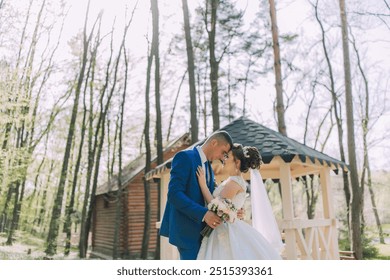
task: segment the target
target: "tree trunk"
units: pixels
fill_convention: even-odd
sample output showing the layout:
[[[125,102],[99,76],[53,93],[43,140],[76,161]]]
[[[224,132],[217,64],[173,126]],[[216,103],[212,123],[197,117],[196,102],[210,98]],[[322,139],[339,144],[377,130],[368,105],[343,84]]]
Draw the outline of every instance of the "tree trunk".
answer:
[[[321,31],[322,38],[321,40],[324,53],[328,68],[330,81],[330,92],[332,96],[333,105],[334,111],[338,132],[338,141],[341,161],[346,162],[346,158],[344,148],[343,131],[343,127],[340,110],[341,105],[336,94],[333,70],[326,45],[325,36],[325,30],[319,17],[318,12],[318,0],[314,6],[316,19],[319,24]],[[346,217],[348,228],[348,240],[350,236],[350,215],[351,193],[349,183],[349,177],[347,172],[343,172],[343,189],[345,197],[347,210],[346,213]]]
[[[71,233],[72,223],[71,218],[74,211],[75,194],[77,185],[79,172],[81,164],[81,160],[83,152],[85,132],[86,132],[86,116],[87,112],[86,97],[86,92],[88,79],[92,63],[91,63],[87,72],[87,80],[85,84],[84,92],[83,105],[83,115],[81,131],[81,136],[78,153],[76,161],[75,169],[73,175],[72,186],[70,195],[70,199],[69,203],[66,208],[65,214],[64,231],[66,235],[64,254],[65,256],[69,256],[71,245]]]
[[[81,88],[84,78],[84,74],[87,62],[87,56],[89,41],[87,41],[86,30],[86,25],[88,20],[89,6],[89,1],[85,20],[83,36],[83,56],[79,75],[78,80],[75,91],[75,95],[71,118],[70,122],[65,150],[58,188],[52,212],[52,216],[51,218],[45,253],[50,256],[56,254],[57,246],[57,240],[59,227],[59,223],[62,209],[64,191],[65,189],[65,184],[67,177],[69,158],[71,149],[71,145],[73,140],[75,129],[75,124],[77,116],[78,111],[79,99]]]
[[[15,161],[16,169],[20,169],[19,174],[14,174],[17,179],[11,179],[16,185],[16,195],[14,202],[13,215],[8,237],[7,244],[11,245],[12,243],[14,230],[18,229],[24,195],[28,167],[33,150],[31,140],[34,133],[35,117],[34,113],[30,119],[30,108],[32,100],[32,92],[37,79],[41,74],[39,70],[37,76],[33,76],[33,65],[37,48],[37,44],[39,35],[39,31],[42,26],[42,16],[46,1],[42,1],[35,24],[24,65],[22,68],[22,73],[15,78],[17,81],[17,96],[15,102],[19,100],[21,101],[20,112],[21,117],[20,124],[16,125],[17,141],[15,147],[21,154],[21,159]],[[18,72],[20,63],[22,62],[22,48],[24,44],[25,38],[22,38],[21,41],[17,61],[16,72]],[[13,125],[6,124],[6,134],[3,143],[3,147],[6,148],[9,134]],[[32,2],[31,0],[26,21],[22,33],[25,34]],[[35,106],[39,103],[39,90],[37,98],[36,96]],[[50,70],[45,70],[45,77],[47,77]],[[41,87],[45,83],[45,79],[43,79]]]
[[[191,34],[188,6],[187,0],[182,0],[183,11],[184,23],[185,36],[186,40],[186,45],[188,65],[189,88],[190,98],[190,104],[191,126],[191,142],[195,144],[198,140],[198,125],[197,112],[196,93],[195,70],[194,55]]]
[[[108,81],[108,74],[112,58],[112,48],[111,50],[109,60],[107,63],[106,72],[106,80],[102,87],[100,90],[99,102],[100,106],[100,111],[98,114],[98,120],[95,129],[94,126],[95,112],[93,104],[96,102],[93,97],[95,92],[95,82],[94,84],[95,76],[96,54],[101,42],[100,33],[100,29],[102,18],[101,14],[99,14],[95,23],[99,21],[99,26],[92,53],[93,53],[91,58],[92,62],[91,75],[91,81],[89,85],[90,98],[89,102],[90,106],[89,108],[88,147],[88,154],[86,178],[84,197],[82,208],[79,244],[79,257],[84,258],[86,257],[88,242],[88,231],[87,218],[89,206],[91,202],[91,186],[94,174],[95,160],[99,143],[99,137],[103,115],[104,106],[103,101],[107,87]],[[93,34],[91,30],[90,38]]]
[[[217,13],[219,2],[219,0],[210,0],[211,4],[211,13],[210,26],[207,30],[209,41],[208,40],[209,48],[210,73],[211,95],[212,111],[213,127],[213,131],[219,130],[220,126],[219,103],[219,91],[218,87],[219,71],[219,62],[216,57],[216,51],[215,53],[216,43],[216,31],[217,17]]]
[[[155,64],[155,96],[156,118],[156,131],[157,153],[157,165],[163,164],[163,152],[162,129],[162,117],[160,101],[161,97],[160,84],[160,70],[159,47],[159,15],[158,0],[151,0],[152,13],[153,23],[153,36],[154,48],[152,45],[152,50],[154,50]],[[160,211],[161,191],[161,185],[162,184],[158,183],[157,196],[157,214],[159,220],[160,216],[159,209]],[[147,195],[145,198],[145,205],[149,218],[149,223],[151,219],[151,212],[150,189],[149,191],[149,198]],[[147,226],[147,227],[150,232],[150,226]],[[150,185],[145,187],[150,188]]]
[[[122,162],[123,140],[123,130],[124,116],[126,100],[127,87],[128,73],[128,60],[126,50],[124,50],[125,66],[125,77],[123,93],[121,109],[121,119],[119,133],[119,164],[120,176],[117,178],[121,178],[122,174]],[[123,229],[124,233],[123,234],[124,258],[127,259],[130,257],[129,238],[129,218],[128,211],[129,213],[128,196],[129,190],[125,188],[123,198],[124,201],[122,209],[123,213]],[[122,178],[118,183],[122,184]]]
[[[9,227],[8,231],[8,235],[6,245],[13,245],[13,236],[15,229],[16,231],[18,221],[19,213],[21,206],[22,197],[24,190],[25,174],[18,176],[23,176],[23,178],[17,178],[11,181],[9,189],[13,184],[15,193],[14,199],[12,217]],[[17,138],[16,149],[22,149],[25,144],[23,140],[24,136],[24,132],[25,126],[24,119],[22,125],[17,131],[18,136]],[[15,162],[17,168],[23,164],[22,159],[20,159]],[[22,192],[19,190],[22,185]]]
[[[344,0],[339,0],[340,9],[341,25],[343,49],[345,84],[346,108],[347,117],[348,145],[349,162],[350,170],[350,175],[352,187],[352,235],[353,249],[358,259],[363,259],[361,237],[361,211],[362,201],[361,188],[359,184],[356,156],[355,136],[354,127],[354,116],[351,78],[351,74],[349,52],[348,28],[345,3]]]
[[[92,81],[89,85],[90,89],[89,111],[89,115],[88,140],[88,157],[87,164],[86,181],[84,194],[84,198],[82,206],[81,217],[81,221],[79,243],[79,258],[85,258],[86,254],[86,239],[85,226],[87,211],[88,204],[90,196],[91,180],[92,180],[94,163],[95,161],[96,149],[98,140],[98,128],[94,134],[94,110],[93,106],[94,100],[93,98],[94,94],[94,83]],[[94,55],[92,58],[92,63],[95,67],[92,67],[91,80],[94,81],[95,73],[96,56]],[[99,120],[97,126],[100,126],[100,120],[102,112],[99,112]],[[95,53],[97,49],[99,44],[98,42],[94,48]],[[101,93],[100,99],[104,98],[103,97],[103,93]]]
[[[151,70],[153,58],[152,51],[148,56],[148,60],[146,76],[145,104],[145,124],[144,128],[145,146],[146,151],[145,168],[145,174],[151,170],[151,152],[150,135],[149,130],[150,132],[150,90]],[[150,189],[149,186],[148,181],[144,180],[145,204],[145,210],[144,225],[145,223],[144,229],[142,245],[141,252],[141,258],[144,259],[146,258],[148,246],[149,236],[149,232],[146,226],[150,224],[150,217],[148,214],[148,208],[146,205],[148,201],[149,193]]]
[[[32,233],[33,227],[37,212],[38,212],[38,205],[40,193],[41,192],[37,190],[41,188],[37,186],[39,185],[39,179],[41,175],[42,176],[41,172],[43,165],[47,158],[46,159],[47,153],[47,140],[46,142],[45,149],[43,157],[38,167],[36,175],[34,180],[33,187],[34,185],[33,193],[30,195],[27,209],[30,214],[25,216],[24,225],[25,223],[24,231]],[[33,202],[37,203],[35,207],[33,206]],[[29,218],[32,217],[32,219]]]
[[[169,142],[172,125],[175,111],[176,111],[176,107],[178,103],[178,100],[182,85],[184,81],[185,77],[187,73],[187,70],[183,75],[179,85],[173,106],[171,115],[169,119],[169,123],[168,128],[166,141]]]
[[[376,223],[378,229],[379,239],[381,244],[385,244],[384,235],[375,200],[375,195],[374,191],[372,187],[372,178],[369,158],[368,139],[369,128],[370,120],[370,96],[369,91],[368,80],[363,69],[359,53],[354,36],[352,34],[352,42],[357,58],[358,67],[364,81],[365,97],[361,104],[363,114],[361,124],[362,124],[363,138],[364,161],[361,182],[362,189],[364,188],[365,182],[365,175],[367,171],[367,185],[369,190],[372,207]],[[362,195],[362,201],[364,198],[363,193]],[[363,211],[363,205],[362,208]]]
[[[231,92],[232,83],[231,72],[231,55],[229,51],[227,57],[228,61],[227,78],[227,88],[226,93],[222,96],[225,96],[228,102],[228,119],[229,123],[234,119],[233,114],[233,104]]]
[[[12,245],[13,243],[13,234],[16,227],[15,225],[18,207],[17,208],[18,203],[19,193],[20,182],[16,182],[14,198],[13,214],[12,217],[13,217],[11,221],[9,230],[8,231],[8,235],[6,243],[6,245]]]
[[[373,211],[375,218],[376,223],[378,230],[379,239],[381,244],[385,244],[383,228],[379,217],[375,200],[375,194],[372,185],[372,179],[370,166],[368,164],[367,169],[368,177],[368,181],[367,185],[369,190],[372,206]]]
[[[144,172],[145,174],[151,170],[151,151],[150,136],[149,132],[150,128],[150,108],[149,104],[151,72],[151,69],[154,55],[155,59],[155,73],[156,107],[157,114],[159,114],[157,104],[157,95],[159,95],[159,66],[158,43],[158,34],[155,33],[158,32],[158,6],[156,0],[151,0],[151,6],[153,22],[153,33],[151,49],[150,55],[148,57],[147,73],[146,82],[146,87],[145,102],[146,108],[145,113],[146,113],[144,134],[145,136],[145,145],[146,151],[145,168]],[[145,210],[144,225],[144,229],[142,242],[141,255],[141,259],[147,259],[148,255],[148,251],[150,235],[150,224],[151,220],[150,201],[150,186],[148,180],[147,182],[144,177]],[[156,123],[157,126],[158,119]],[[158,133],[156,130],[157,135]]]
[[[153,30],[152,51],[154,56],[155,68],[155,97],[156,119],[156,131],[157,153],[157,165],[162,164],[163,160],[162,125],[162,118],[160,101],[161,97],[160,86],[160,70],[159,47],[159,19],[158,0],[151,0],[152,15],[153,21]]]
[[[44,185],[44,189],[42,195],[42,197],[39,208],[38,215],[37,219],[33,219],[36,220],[36,225],[39,229],[44,223],[45,215],[47,207],[46,202],[47,204],[47,192],[50,184],[50,176],[52,173],[54,169],[54,161],[51,161],[49,172],[47,176],[46,184]]]
[[[127,34],[128,26],[126,26],[122,41],[116,60],[115,60],[113,81],[110,81],[111,72],[110,71],[111,61],[113,52],[112,47],[109,61],[107,62],[105,82],[102,89],[101,93],[100,104],[102,113],[100,114],[96,130],[96,134],[99,135],[100,133],[100,139],[94,143],[98,143],[97,150],[94,167],[95,167],[91,193],[88,208],[86,219],[82,230],[83,234],[82,246],[84,258],[86,256],[86,252],[88,247],[88,240],[91,227],[92,223],[92,217],[94,213],[96,201],[96,192],[98,181],[100,162],[104,143],[107,115],[111,102],[111,100],[116,89],[117,78],[119,65],[120,60],[124,45],[126,34]],[[111,86],[105,104],[103,104],[104,94],[108,88],[109,83]],[[111,30],[111,47],[113,43],[113,38],[114,30]]]
[[[316,205],[318,198],[318,192],[315,191],[314,187],[314,183],[313,176],[304,176],[301,180],[304,186],[306,196],[307,200],[307,213],[308,219],[313,219],[314,217]]]
[[[115,222],[113,244],[113,250],[112,257],[114,260],[120,258],[121,250],[121,244],[120,240],[122,231],[121,230],[121,226],[123,222],[123,217],[122,213],[124,201],[122,195],[123,195],[122,184],[122,161],[120,148],[119,146],[118,155],[119,158],[118,163],[118,167],[117,182],[116,182],[118,189],[116,194],[115,217]],[[109,177],[108,184],[111,185],[110,181],[114,173],[114,168],[116,145],[117,137],[119,133],[119,129],[120,124],[119,124],[121,116],[119,115],[123,114],[122,107],[121,103],[120,111],[116,123],[114,140],[113,157],[111,166],[111,170],[108,175]],[[107,137],[109,142],[110,137]]]
[[[287,136],[287,131],[285,121],[285,110],[283,98],[283,88],[282,77],[281,62],[280,51],[279,40],[276,11],[275,2],[274,0],[269,0],[270,10],[271,25],[273,42],[274,58],[275,83],[276,93],[276,108],[278,123],[278,130],[282,135]]]
[[[117,182],[118,186],[117,199],[116,212],[115,227],[114,238],[113,259],[117,259],[119,255],[118,245],[120,240],[121,226],[123,223],[122,231],[123,241],[123,245],[122,258],[129,258],[129,242],[128,237],[129,233],[128,216],[128,189],[122,190],[122,161],[123,139],[124,108],[125,108],[127,86],[128,70],[128,60],[125,47],[125,40],[128,29],[132,20],[132,17],[129,22],[125,27],[125,31],[122,42],[121,48],[123,48],[124,58],[125,67],[124,86],[120,108],[119,121],[119,133],[118,168],[118,177]],[[134,9],[133,12],[134,15]]]
[[[12,196],[15,192],[15,188],[13,184],[8,187],[8,188],[6,200],[4,204],[3,211],[2,209],[0,220],[0,232],[5,232],[8,228],[8,217],[9,203],[11,202]]]

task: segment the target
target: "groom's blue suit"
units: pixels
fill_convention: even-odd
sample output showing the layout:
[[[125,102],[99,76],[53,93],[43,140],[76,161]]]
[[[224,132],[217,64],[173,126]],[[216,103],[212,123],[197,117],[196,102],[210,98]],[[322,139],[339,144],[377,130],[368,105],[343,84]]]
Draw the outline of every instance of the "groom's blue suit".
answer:
[[[195,259],[200,247],[202,237],[200,233],[203,228],[206,224],[202,220],[208,210],[205,206],[205,202],[200,189],[197,178],[196,173],[198,166],[202,166],[201,158],[196,147],[194,149],[186,150],[177,153],[173,159],[171,168],[167,202],[160,230],[160,234],[169,238],[169,242],[178,248],[182,259]],[[211,168],[209,168],[210,182],[214,182],[214,175]],[[213,186],[213,183],[208,183],[209,188]]]

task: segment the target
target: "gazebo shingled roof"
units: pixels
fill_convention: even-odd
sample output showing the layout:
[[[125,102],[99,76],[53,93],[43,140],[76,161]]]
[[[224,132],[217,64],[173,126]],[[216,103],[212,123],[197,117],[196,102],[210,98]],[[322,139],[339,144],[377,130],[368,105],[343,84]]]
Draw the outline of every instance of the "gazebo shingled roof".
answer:
[[[226,130],[233,138],[234,142],[239,143],[245,146],[254,146],[258,148],[262,156],[264,163],[270,163],[275,156],[280,156],[286,163],[291,162],[294,157],[298,155],[302,162],[305,162],[307,157],[314,163],[316,158],[323,165],[325,161],[329,167],[333,164],[338,168],[346,170],[347,168],[345,163],[313,149],[264,126],[245,117],[240,117],[224,127],[220,130]]]
[[[291,162],[296,155],[301,160],[304,164],[306,161],[308,157],[313,164],[316,159],[322,164],[326,163],[330,167],[335,166],[334,171],[337,175],[339,169],[346,171],[348,170],[348,166],[343,162],[311,148],[262,125],[242,116],[233,121],[220,129],[228,132],[232,136],[234,143],[239,143],[245,146],[254,146],[258,148],[262,156],[262,160],[266,164],[270,163],[275,156],[279,156],[287,163]],[[172,158],[167,161],[146,174],[146,178],[149,179],[170,167]],[[201,141],[188,148],[190,148],[202,142]]]

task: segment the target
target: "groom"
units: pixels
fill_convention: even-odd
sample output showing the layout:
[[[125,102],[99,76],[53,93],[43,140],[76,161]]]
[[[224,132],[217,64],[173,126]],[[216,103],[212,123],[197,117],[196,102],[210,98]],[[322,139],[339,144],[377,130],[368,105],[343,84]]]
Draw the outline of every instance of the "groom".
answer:
[[[216,131],[203,144],[192,149],[182,151],[176,154],[173,159],[171,168],[167,202],[160,230],[160,235],[165,236],[169,238],[169,242],[177,247],[180,254],[180,259],[185,260],[195,260],[197,256],[200,246],[202,237],[200,233],[206,224],[215,229],[223,221],[213,212],[208,210],[205,206],[205,202],[200,189],[196,174],[197,166],[201,166],[205,169],[207,185],[212,193],[214,186],[214,174],[211,167],[211,161],[216,160],[225,161],[233,145],[232,137],[225,131]]]

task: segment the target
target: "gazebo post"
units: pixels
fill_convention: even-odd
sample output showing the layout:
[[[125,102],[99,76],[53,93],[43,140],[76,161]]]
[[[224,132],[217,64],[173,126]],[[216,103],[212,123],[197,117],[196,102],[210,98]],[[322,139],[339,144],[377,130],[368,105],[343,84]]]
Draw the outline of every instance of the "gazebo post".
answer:
[[[339,259],[339,252],[338,243],[337,228],[335,215],[333,207],[333,203],[332,199],[333,197],[331,185],[330,175],[331,169],[328,167],[323,167],[320,171],[320,180],[322,193],[323,205],[324,218],[332,220],[329,229],[325,229],[326,236],[329,236],[330,242],[329,248],[331,255],[330,257],[333,259]]]
[[[282,194],[283,213],[283,217],[284,223],[289,224],[293,221],[294,217],[293,206],[293,200],[291,179],[291,175],[290,164],[285,162],[280,158],[280,179]],[[297,259],[296,242],[295,229],[289,227],[285,229],[285,250],[287,259]]]

